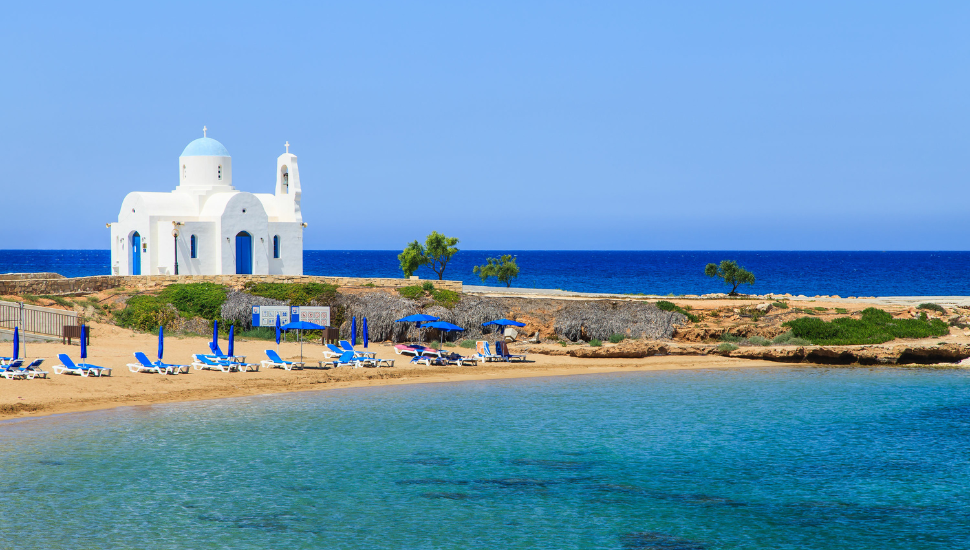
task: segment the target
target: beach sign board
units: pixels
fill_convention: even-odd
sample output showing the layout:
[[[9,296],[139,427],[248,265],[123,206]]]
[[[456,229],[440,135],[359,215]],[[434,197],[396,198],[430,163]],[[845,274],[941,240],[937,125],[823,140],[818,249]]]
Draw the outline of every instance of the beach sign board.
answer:
[[[295,321],[309,322],[328,327],[330,326],[330,306],[293,306],[291,309],[292,316]]]
[[[286,306],[266,306],[254,305],[252,308],[252,325],[255,327],[275,327],[276,321],[276,316],[279,314],[281,325],[284,325],[290,322],[290,307]]]

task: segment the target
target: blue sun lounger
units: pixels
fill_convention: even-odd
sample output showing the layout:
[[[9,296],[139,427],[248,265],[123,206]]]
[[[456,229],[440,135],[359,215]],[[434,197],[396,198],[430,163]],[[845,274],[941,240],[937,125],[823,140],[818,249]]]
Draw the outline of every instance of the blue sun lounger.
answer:
[[[77,374],[83,376],[104,376],[106,372],[109,377],[112,369],[83,363],[75,364],[67,354],[58,354],[58,358],[62,364],[54,366],[53,369],[55,374]]]
[[[355,350],[353,346],[349,342],[345,340],[339,341],[340,347],[343,351],[348,351],[352,352],[359,357],[368,357],[372,358],[376,356],[376,352],[367,352]]]
[[[135,352],[133,356],[138,360],[138,364],[128,364],[130,372],[156,372],[162,374],[178,374],[182,372],[188,373],[190,366],[186,365],[167,364],[160,361],[153,362],[142,352]]]
[[[304,369],[304,363],[300,362],[287,361],[282,359],[275,350],[269,349],[264,351],[269,359],[261,361],[262,366],[265,368],[271,367],[282,368],[286,370],[300,369]]]
[[[23,363],[22,359],[11,360],[10,364],[0,366],[0,375],[4,378],[13,380],[16,379],[25,379],[27,378],[26,374],[21,369]]]
[[[500,341],[496,341],[496,351],[498,355],[508,362],[511,362],[515,360],[522,361],[524,362],[526,359],[526,355],[513,355],[509,353],[507,343]]]
[[[40,378],[48,378],[48,373],[39,369],[40,365],[46,360],[43,358],[39,358],[34,360],[26,366],[21,366],[19,371],[25,374],[27,379]]]

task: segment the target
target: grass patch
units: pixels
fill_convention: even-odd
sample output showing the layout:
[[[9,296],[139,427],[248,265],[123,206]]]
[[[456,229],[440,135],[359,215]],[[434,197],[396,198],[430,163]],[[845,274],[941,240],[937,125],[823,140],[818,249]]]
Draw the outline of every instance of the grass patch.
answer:
[[[697,322],[701,319],[696,315],[691,313],[687,310],[671,302],[664,300],[660,300],[655,303],[656,306],[663,311],[676,312],[683,314],[692,322]]]
[[[811,345],[811,342],[807,339],[795,337],[791,331],[789,331],[772,338],[772,345],[785,345],[802,346]]]
[[[323,283],[306,283],[302,284],[290,283],[263,283],[251,281],[244,285],[244,291],[253,295],[284,301],[293,306],[309,305],[312,301],[317,300],[328,303],[333,301],[337,295],[337,286]]]
[[[720,341],[725,342],[732,343],[736,343],[741,342],[742,338],[739,336],[735,335],[725,332],[720,337]]]
[[[848,312],[848,310],[844,308],[835,308],[836,313],[839,314],[847,314]]]
[[[735,344],[727,342],[720,344],[717,348],[718,351],[724,353],[730,352],[738,349],[738,346]]]
[[[408,299],[416,300],[424,296],[425,292],[421,286],[417,285],[402,287],[397,289],[400,295]]]
[[[828,322],[813,318],[801,318],[786,322],[783,326],[789,327],[794,336],[805,339],[816,345],[854,345],[883,343],[899,338],[920,338],[944,336],[950,332],[946,323],[938,319],[929,320],[923,319],[893,319],[889,313],[875,308],[867,308],[862,313],[862,319],[856,319],[849,317],[838,318]]]
[[[275,343],[275,327],[253,327],[252,329],[246,330],[239,330],[235,332],[236,337],[241,338],[271,341]],[[310,332],[308,331],[304,331],[304,336]],[[305,341],[307,338],[303,337]]]
[[[70,301],[61,296],[45,295],[37,297],[49,300],[60,306],[65,307],[73,307],[73,302]]]
[[[743,344],[754,346],[766,346],[770,345],[771,341],[761,336],[756,335],[750,337],[743,341]]]
[[[459,344],[459,347],[469,349],[475,349],[476,347],[476,342],[475,340],[465,339],[466,340],[462,340]]]
[[[603,344],[601,340],[597,339],[592,339],[589,341],[589,345],[593,347],[601,347]]]
[[[771,304],[774,308],[781,309],[788,309],[789,307],[788,303],[782,302],[774,302]]]
[[[222,305],[226,298],[227,291],[225,286],[212,283],[191,283],[189,284],[174,284],[170,285],[160,292],[157,298],[161,303],[171,303],[184,317],[193,317],[198,316],[208,320],[220,318]]]
[[[608,339],[610,343],[616,344],[622,342],[626,337],[625,335],[621,334],[612,334]]]
[[[918,306],[918,310],[919,309],[934,311],[938,312],[942,314],[947,314],[946,310],[941,306],[937,304],[933,303],[923,303]]]
[[[21,298],[24,302],[29,302],[27,303],[35,304],[39,302],[40,297],[35,295],[25,294],[21,296]]]
[[[815,311],[822,312],[829,310],[825,307],[815,307],[813,308]]]
[[[449,309],[453,308],[461,301],[461,295],[459,292],[444,289],[440,290],[432,290],[431,293],[432,298],[439,304]]]

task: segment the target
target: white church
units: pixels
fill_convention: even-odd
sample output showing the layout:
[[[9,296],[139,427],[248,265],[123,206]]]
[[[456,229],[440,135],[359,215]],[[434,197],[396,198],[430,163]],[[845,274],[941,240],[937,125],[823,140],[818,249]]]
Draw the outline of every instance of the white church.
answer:
[[[301,188],[296,156],[289,152],[289,142],[285,144],[286,152],[277,158],[275,192],[271,194],[250,193],[237,190],[232,185],[232,161],[228,150],[217,140],[206,137],[203,129],[204,136],[189,143],[179,156],[179,183],[172,192],[131,192],[124,198],[117,222],[108,224],[111,230],[111,273],[117,275],[172,275],[271,274],[303,275],[303,223],[300,205]]]

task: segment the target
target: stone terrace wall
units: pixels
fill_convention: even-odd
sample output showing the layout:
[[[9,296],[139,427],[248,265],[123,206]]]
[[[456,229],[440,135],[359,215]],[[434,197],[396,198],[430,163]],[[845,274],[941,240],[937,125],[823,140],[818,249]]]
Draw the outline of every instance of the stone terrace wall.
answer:
[[[64,276],[56,273],[46,272],[39,272],[37,273],[14,273],[0,274],[0,280],[13,280],[36,279],[61,279],[65,278]]]
[[[96,292],[116,288],[131,288],[139,290],[147,290],[160,289],[174,283],[194,283],[207,282],[226,285],[239,290],[249,281],[276,283],[308,283],[312,282],[332,284],[342,287],[364,287],[370,285],[383,288],[397,288],[423,283],[428,280],[417,280],[382,278],[367,278],[273,275],[208,275],[196,276],[190,275],[96,276],[73,278],[64,278],[56,273],[50,278],[34,278],[0,279],[0,295],[60,295]],[[462,281],[446,281],[430,280],[436,288],[462,292]]]

